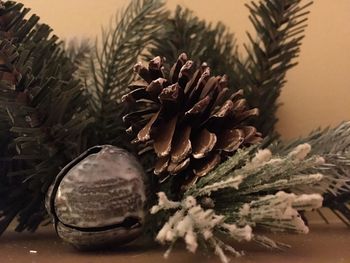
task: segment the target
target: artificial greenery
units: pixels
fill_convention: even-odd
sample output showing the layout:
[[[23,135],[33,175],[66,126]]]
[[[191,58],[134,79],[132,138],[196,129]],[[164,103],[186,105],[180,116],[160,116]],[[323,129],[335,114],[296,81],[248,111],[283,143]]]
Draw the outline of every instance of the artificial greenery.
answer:
[[[350,202],[350,183],[349,179],[350,171],[350,122],[344,122],[333,128],[319,129],[312,132],[307,136],[288,142],[284,142],[280,141],[275,143],[270,147],[273,152],[277,154],[284,154],[297,145],[303,143],[309,143],[312,148],[311,153],[316,155],[323,156],[327,164],[327,167],[323,167],[322,171],[335,181],[331,180],[330,184],[336,184],[332,188],[328,188],[323,191],[324,201],[323,206],[331,209],[335,215],[347,225],[350,226],[350,212],[348,205]],[[328,222],[327,218],[320,209],[319,214],[326,222]],[[342,177],[344,180],[339,181]]]
[[[249,18],[255,29],[257,36],[247,32],[250,42],[244,46],[248,54],[247,58],[240,67],[242,75],[242,85],[245,90],[248,101],[252,107],[258,107],[260,110],[260,117],[256,119],[255,124],[264,135],[273,134],[275,125],[277,121],[276,112],[279,105],[277,100],[286,82],[286,72],[297,64],[295,58],[299,55],[301,42],[304,37],[304,31],[307,26],[307,16],[310,12],[306,9],[313,3],[309,1],[299,0],[270,0],[266,1],[252,2],[246,5],[249,10],[250,14]]]
[[[0,104],[2,120],[1,133],[6,135],[2,138],[2,143],[0,184],[0,234],[4,231],[14,218],[18,219],[17,231],[26,229],[34,231],[46,216],[44,204],[44,197],[49,186],[55,176],[65,164],[74,158],[85,148],[81,139],[83,130],[91,121],[84,112],[87,104],[81,84],[72,78],[73,70],[73,65],[67,57],[56,36],[51,34],[51,30],[46,24],[38,24],[39,19],[35,14],[25,19],[29,10],[22,5],[11,1],[3,2],[0,11],[1,22],[0,27],[1,81]]]
[[[100,44],[65,47],[46,24],[39,24],[37,15],[28,16],[29,9],[13,1],[0,2],[0,235],[14,219],[18,220],[16,231],[30,230],[34,231],[47,216],[44,205],[44,198],[50,184],[63,167],[88,147],[97,144],[112,144],[134,150],[129,141],[121,117],[127,108],[121,100],[135,76],[132,72],[133,65],[142,58],[157,55],[166,57],[171,65],[183,50],[198,63],[206,61],[217,71],[213,74],[227,74],[230,79],[231,93],[242,88],[251,107],[260,107],[260,117],[255,119],[253,124],[265,135],[273,135],[276,121],[277,100],[286,81],[286,72],[295,65],[306,25],[309,1],[299,0],[266,0],[247,4],[256,33],[248,34],[250,43],[244,45],[247,56],[239,56],[234,37],[223,24],[211,25],[199,19],[191,11],[178,7],[171,16],[161,0],[136,0],[130,2],[127,8],[117,16],[116,23],[102,33]],[[279,243],[252,233],[253,228],[262,226],[274,230],[293,230],[304,232],[308,230],[298,215],[300,211],[319,207],[322,195],[327,205],[349,225],[350,213],[347,205],[349,201],[350,133],[349,123],[345,123],[334,129],[319,130],[306,137],[291,143],[280,142],[270,146],[272,152],[254,147],[240,150],[193,186],[176,196],[173,203],[164,197],[170,192],[168,184],[159,184],[156,189],[166,193],[159,198],[170,207],[160,204],[153,209],[154,213],[161,209],[171,210],[162,215],[165,221],[170,220],[172,230],[179,222],[171,215],[174,209],[181,219],[189,221],[187,215],[198,216],[192,220],[185,232],[175,232],[167,239],[160,235],[157,240],[171,243],[183,237],[192,252],[196,249],[195,233],[212,247],[224,262],[223,250],[228,250],[238,256],[234,249],[221,241],[222,235],[237,239],[252,240],[271,247],[279,247]],[[204,235],[201,231],[207,227],[211,230]],[[295,194],[277,193],[281,189]],[[149,220],[159,223],[160,216]],[[158,231],[159,224],[153,228]]]
[[[108,143],[126,147],[129,141],[126,137],[125,128],[122,121],[122,114],[124,106],[121,102],[121,98],[128,90],[128,86],[133,79],[132,69],[147,46],[151,45],[162,26],[162,22],[167,18],[167,12],[164,7],[164,2],[160,0],[137,0],[131,2],[126,9],[122,11],[117,15],[115,24],[102,32],[101,47],[96,43],[94,52],[90,58],[89,67],[90,75],[85,79],[86,89],[90,96],[90,113],[96,120],[92,128],[91,142],[94,144]]]
[[[76,39],[69,40],[68,42],[63,42],[62,44],[67,56],[73,64],[75,68],[74,74],[76,78],[80,79],[80,81],[84,84],[82,85],[87,85],[86,81],[89,77],[90,73],[89,68],[85,65],[89,65],[90,55],[92,51],[93,46],[90,40],[86,38],[80,40]]]
[[[183,199],[179,202],[169,201],[164,193],[159,193],[159,203],[152,208],[151,212],[156,213],[163,210],[173,211],[159,232],[156,238],[159,242],[170,244],[170,248],[164,256],[168,256],[171,248],[177,240],[183,238],[190,252],[195,252],[199,244],[205,243],[219,256],[222,262],[228,262],[225,252],[238,256],[242,254],[236,250],[224,239],[239,241],[253,241],[270,248],[282,248],[286,246],[254,231],[261,228],[271,231],[281,231],[301,233],[307,233],[308,229],[298,212],[314,210],[322,205],[322,197],[318,194],[299,194],[295,191],[290,192],[291,188],[298,188],[308,184],[310,190],[324,180],[324,175],[309,173],[314,169],[323,165],[324,161],[317,156],[308,156],[310,149],[309,145],[305,144],[297,147],[285,156],[273,155],[268,149],[256,151],[257,146],[243,150],[238,150],[236,154],[184,193]]]
[[[29,19],[25,18],[29,10],[21,4],[9,1],[3,3],[0,11],[1,25],[1,73],[0,114],[1,142],[0,213],[0,234],[4,231],[14,218],[18,217],[19,223],[16,230],[21,231],[25,229],[34,231],[46,216],[44,200],[47,189],[61,168],[89,146],[99,143],[128,146],[120,114],[123,108],[119,98],[127,91],[128,84],[132,79],[130,72],[138,56],[151,41],[166,15],[163,2],[156,0],[139,0],[131,3],[117,21],[117,25],[108,31],[103,31],[103,49],[96,48],[95,56],[85,57],[89,47],[83,44],[76,48],[71,48],[66,51],[47,25],[38,23],[39,18],[33,14]],[[82,65],[81,60],[88,61],[88,65]]]
[[[212,69],[213,74],[220,75],[224,74],[228,75],[231,87],[238,88],[237,64],[236,61],[238,54],[236,41],[234,36],[223,23],[220,22],[215,25],[210,24],[205,21],[197,18],[191,10],[177,6],[173,14],[163,21],[163,26],[160,32],[154,39],[154,44],[148,48],[145,61],[157,56],[164,57],[168,65],[172,65],[177,61],[179,54],[186,53],[194,62],[207,62]]]
[[[160,36],[155,39],[156,43],[149,50],[152,56],[164,56],[170,64],[174,63],[180,53],[185,52],[195,61],[206,61],[213,69],[213,74],[226,74],[229,78],[230,87],[232,92],[243,89],[248,102],[251,108],[259,107],[261,115],[251,123],[265,136],[270,135],[275,135],[275,125],[277,121],[276,112],[279,106],[277,100],[286,81],[285,76],[287,71],[297,64],[295,58],[299,55],[301,42],[304,37],[303,33],[307,25],[307,9],[312,2],[299,0],[267,1],[252,2],[246,5],[250,13],[249,18],[256,32],[247,33],[250,41],[244,45],[245,52],[239,52],[234,36],[225,25],[219,22],[214,26],[198,18],[189,10],[178,6],[172,16],[166,20]]]

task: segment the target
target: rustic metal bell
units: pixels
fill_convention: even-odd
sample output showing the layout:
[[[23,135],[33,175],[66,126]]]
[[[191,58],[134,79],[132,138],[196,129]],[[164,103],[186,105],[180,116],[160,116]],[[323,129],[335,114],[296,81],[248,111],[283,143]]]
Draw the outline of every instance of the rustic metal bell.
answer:
[[[124,150],[110,145],[92,147],[63,168],[50,188],[46,198],[46,207],[53,220],[57,234],[65,241],[81,249],[92,249],[107,246],[124,244],[131,241],[141,234],[145,219],[146,189],[146,177],[140,164],[131,154]]]

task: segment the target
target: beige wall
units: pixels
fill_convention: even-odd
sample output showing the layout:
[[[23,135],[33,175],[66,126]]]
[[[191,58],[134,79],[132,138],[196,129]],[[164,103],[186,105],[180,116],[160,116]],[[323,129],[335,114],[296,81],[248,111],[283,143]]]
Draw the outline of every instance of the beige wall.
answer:
[[[343,120],[350,120],[350,0],[316,0],[311,9],[309,24],[299,60],[299,65],[288,73],[288,82],[282,93],[280,100],[283,104],[278,113],[279,120],[278,129],[286,139],[305,134],[320,126],[334,125]],[[43,21],[51,25],[55,30],[56,34],[64,38],[81,37],[85,36],[92,37],[99,35],[101,25],[107,25],[112,15],[116,13],[117,9],[127,4],[131,0],[62,0],[58,1],[50,0],[23,0],[23,2],[41,17]],[[167,4],[172,9],[178,4],[191,8],[197,15],[210,21],[216,21],[221,20],[235,32],[241,43],[246,41],[245,30],[251,29],[244,4],[247,0],[168,0]]]

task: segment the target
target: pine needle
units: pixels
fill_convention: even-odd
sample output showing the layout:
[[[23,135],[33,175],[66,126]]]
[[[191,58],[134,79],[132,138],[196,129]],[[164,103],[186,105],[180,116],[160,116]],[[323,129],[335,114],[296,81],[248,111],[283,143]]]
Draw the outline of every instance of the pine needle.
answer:
[[[324,196],[324,206],[330,208],[337,215],[342,215],[341,220],[350,226],[350,210],[347,205],[350,203],[350,128],[350,122],[344,122],[333,128],[319,129],[312,132],[307,136],[288,142],[277,142],[271,145],[270,149],[276,154],[284,154],[297,145],[301,143],[308,142],[311,146],[311,153],[317,155],[322,156],[325,160],[326,165],[314,170],[316,172],[323,172],[326,176],[326,180],[323,184],[313,188],[313,191],[317,191]]]
[[[258,107],[260,110],[260,117],[255,119],[254,124],[263,135],[274,135],[274,127],[277,121],[276,112],[279,106],[277,102],[280,93],[286,82],[285,76],[288,70],[296,65],[295,58],[299,56],[301,42],[304,37],[304,32],[306,27],[308,11],[304,11],[313,3],[309,1],[297,0],[268,0],[266,1],[252,2],[246,5],[250,13],[249,18],[256,32],[257,36],[255,39],[250,33],[247,33],[251,45],[245,45],[249,55],[240,68],[242,76],[241,83],[248,101],[251,107]]]
[[[45,194],[54,177],[65,164],[75,158],[84,148],[83,131],[92,121],[85,111],[87,102],[80,85],[73,77],[74,71],[74,66],[68,58],[59,42],[57,37],[51,34],[51,28],[44,24],[38,24],[39,19],[36,15],[26,16],[29,10],[22,5],[11,1],[6,1],[0,9],[0,17],[6,17],[1,24],[0,49],[1,57],[0,76],[0,132],[1,136],[0,171],[0,235],[14,219],[18,219],[17,231],[29,230],[33,232],[47,216],[44,205]]]
[[[85,77],[86,89],[90,96],[90,111],[92,115],[96,120],[96,125],[92,128],[91,141],[92,144],[108,143],[120,146],[128,147],[128,138],[126,137],[125,128],[121,118],[124,111],[124,106],[120,104],[122,96],[129,91],[128,86],[134,78],[133,71],[133,67],[148,46],[152,44],[161,28],[163,23],[167,16],[167,12],[164,8],[164,4],[162,0],[136,0],[129,3],[125,10],[121,10],[115,18],[115,22],[110,28],[104,29],[102,33],[101,46],[96,41],[96,46],[94,52],[90,58],[90,62],[87,69],[90,75]]]

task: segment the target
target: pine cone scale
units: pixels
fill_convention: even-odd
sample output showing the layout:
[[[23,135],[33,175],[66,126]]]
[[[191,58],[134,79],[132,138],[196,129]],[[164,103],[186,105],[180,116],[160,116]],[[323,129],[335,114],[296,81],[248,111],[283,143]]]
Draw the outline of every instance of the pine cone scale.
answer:
[[[216,153],[217,154],[213,154],[204,159],[202,159],[194,166],[198,166],[193,169],[194,174],[198,177],[202,177],[206,175],[212,170],[220,163],[221,159],[220,154]]]
[[[129,93],[127,94],[122,97],[122,101],[130,105],[134,104],[137,101],[141,99],[150,100],[150,101],[152,100],[149,94],[145,89],[144,87],[138,87],[138,88],[133,90]]]
[[[137,63],[134,67],[134,71],[138,73],[139,76],[149,84],[153,80],[149,71],[149,69],[143,66],[142,63]]]
[[[230,100],[228,100],[213,114],[212,115],[209,119],[210,120],[211,118],[220,119],[232,116],[233,115],[234,105],[232,101]]]
[[[152,126],[157,119],[159,114],[159,111],[151,117],[149,121],[144,128],[141,129],[137,135],[137,137],[138,141],[143,142],[144,142],[150,139],[150,135],[152,127]]]
[[[184,113],[186,117],[198,115],[204,112],[208,107],[211,101],[211,97],[207,96],[206,97],[196,103],[191,109]]]
[[[192,106],[194,102],[197,101],[204,87],[210,76],[210,71],[208,67],[204,69],[198,81],[198,84],[194,86],[194,87],[188,97],[188,102],[187,102],[190,107],[191,104]]]
[[[210,93],[215,92],[216,88],[218,85],[218,78],[221,78],[219,77],[211,77],[206,83],[203,88],[201,93],[199,97],[199,99],[202,99],[209,95]]]
[[[181,172],[187,168],[190,163],[190,158],[188,158],[183,161],[179,163],[170,163],[167,169],[168,171],[171,175],[175,175]]]
[[[187,59],[187,55],[184,53],[182,53],[179,57],[177,61],[173,66],[170,71],[170,73],[169,77],[172,83],[176,83],[178,80],[178,76],[183,65],[186,63]]]
[[[158,78],[150,83],[146,88],[146,91],[151,94],[150,95],[153,100],[156,100],[159,95],[162,91],[167,81],[166,79],[162,78]]]
[[[154,141],[154,150],[158,157],[164,157],[169,155],[172,147],[172,143],[173,137],[175,130],[178,116],[176,115],[171,119],[167,122],[162,122],[159,126],[155,132]]]
[[[190,138],[191,132],[191,126],[186,126],[180,130],[183,132],[177,132],[177,139],[176,137],[171,157],[171,161],[175,163],[178,163],[182,161],[188,157],[192,152],[192,146]]]
[[[200,159],[208,155],[213,149],[216,144],[217,140],[217,136],[213,133],[209,132],[207,129],[203,129],[200,133],[198,137],[194,139],[193,154],[192,154],[195,159]]]
[[[240,145],[244,142],[245,134],[242,130],[238,129],[227,129],[229,130],[225,130],[221,133],[220,140],[218,143],[217,148],[226,152],[232,152],[238,149]]]
[[[167,170],[169,162],[169,156],[165,156],[167,157],[158,158],[155,164],[154,169],[154,174],[159,175],[163,174]]]
[[[223,103],[227,100],[232,101],[228,99],[229,93],[229,89],[225,87],[226,88],[224,88],[219,92],[215,101],[213,105],[213,109],[212,112]]]
[[[158,97],[162,104],[164,104],[168,102],[177,102],[179,98],[180,94],[180,88],[178,84],[174,84],[172,85],[167,87],[162,90]]]
[[[197,69],[188,83],[187,83],[185,88],[184,93],[189,97],[192,92],[196,87],[198,84],[199,80],[201,77],[203,73],[203,71],[202,69],[198,69],[198,71]]]

